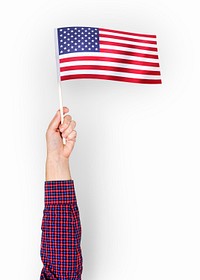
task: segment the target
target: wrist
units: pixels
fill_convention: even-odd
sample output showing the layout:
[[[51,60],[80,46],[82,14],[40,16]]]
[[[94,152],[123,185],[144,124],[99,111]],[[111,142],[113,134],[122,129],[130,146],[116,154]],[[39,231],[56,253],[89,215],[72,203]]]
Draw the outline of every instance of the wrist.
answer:
[[[46,181],[61,180],[69,180],[73,179],[71,178],[69,162],[69,158],[61,157],[60,156],[56,157],[52,157],[51,155],[47,155],[46,162],[46,172],[45,177]]]

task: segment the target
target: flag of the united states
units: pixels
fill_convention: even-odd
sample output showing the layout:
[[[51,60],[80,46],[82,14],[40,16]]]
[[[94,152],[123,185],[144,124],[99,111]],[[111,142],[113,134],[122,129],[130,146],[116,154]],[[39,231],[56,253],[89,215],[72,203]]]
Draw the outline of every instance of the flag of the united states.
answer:
[[[136,83],[149,84],[161,84],[161,77],[158,57],[158,53],[156,35],[141,34],[101,28],[89,27],[80,27],[68,27],[58,28],[56,32],[58,47],[60,81],[75,79],[86,78],[103,79]]]

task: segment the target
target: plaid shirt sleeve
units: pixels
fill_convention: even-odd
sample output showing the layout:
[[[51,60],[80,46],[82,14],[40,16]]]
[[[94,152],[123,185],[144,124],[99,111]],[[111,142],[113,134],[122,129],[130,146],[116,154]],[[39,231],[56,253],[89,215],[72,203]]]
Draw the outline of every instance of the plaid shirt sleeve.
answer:
[[[82,268],[81,237],[81,226],[79,213],[73,180],[61,180],[59,181],[45,181],[45,207],[43,213],[42,226],[41,224],[42,235],[40,253],[43,264],[43,267],[41,272],[40,279],[57,280],[81,280]]]

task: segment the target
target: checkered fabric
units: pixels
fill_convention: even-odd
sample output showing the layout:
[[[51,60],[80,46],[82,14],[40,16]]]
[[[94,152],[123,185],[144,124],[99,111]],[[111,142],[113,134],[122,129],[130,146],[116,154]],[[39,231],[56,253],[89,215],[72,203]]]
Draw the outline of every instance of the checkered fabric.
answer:
[[[57,280],[81,280],[82,268],[81,235],[81,226],[79,213],[73,180],[60,180],[58,181],[45,181],[45,207],[43,213],[42,225],[41,226],[42,232],[41,247],[40,251],[43,267],[40,277],[40,279]]]

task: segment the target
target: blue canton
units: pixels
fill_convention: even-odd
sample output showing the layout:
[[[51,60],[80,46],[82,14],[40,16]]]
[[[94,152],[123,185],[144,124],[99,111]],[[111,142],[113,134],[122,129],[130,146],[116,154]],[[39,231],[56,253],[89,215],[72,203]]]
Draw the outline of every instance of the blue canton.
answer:
[[[98,28],[88,27],[65,27],[63,28],[59,28],[57,29],[58,33],[58,37],[59,55],[78,52],[99,52],[100,50],[99,37],[99,30]]]

